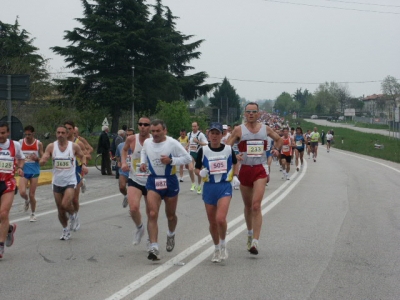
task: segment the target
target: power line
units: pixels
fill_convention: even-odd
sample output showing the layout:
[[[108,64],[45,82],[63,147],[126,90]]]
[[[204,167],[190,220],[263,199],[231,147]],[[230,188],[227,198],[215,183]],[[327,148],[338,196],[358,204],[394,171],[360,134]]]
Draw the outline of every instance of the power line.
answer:
[[[400,8],[400,5],[396,5],[382,4],[373,3],[359,2],[350,1],[334,0],[326,0],[324,1],[337,2],[351,4],[368,5],[374,6],[389,7],[396,7]]]
[[[335,7],[319,5],[309,4],[301,3],[297,3],[285,1],[271,0],[262,0],[266,2],[271,2],[283,4],[288,4],[301,6],[314,7],[331,9],[344,10],[350,11],[367,12],[377,13],[384,14],[394,14],[399,15],[400,13],[394,12],[388,12],[369,10],[357,9],[349,8]]]

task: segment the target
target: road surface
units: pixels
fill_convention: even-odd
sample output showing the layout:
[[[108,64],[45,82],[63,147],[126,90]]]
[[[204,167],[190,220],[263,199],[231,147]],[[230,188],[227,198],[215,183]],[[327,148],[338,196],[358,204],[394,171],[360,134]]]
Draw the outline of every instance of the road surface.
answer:
[[[121,208],[122,198],[118,192],[116,180],[92,168],[87,178],[88,190],[81,198],[81,229],[68,241],[60,241],[61,227],[57,219],[50,186],[41,186],[38,190],[38,222],[29,223],[27,214],[22,211],[22,199],[17,195],[10,218],[18,224],[14,245],[7,249],[0,265],[0,300],[35,299],[254,299],[400,299],[400,205],[398,196],[400,175],[400,165],[333,149],[329,154],[321,147],[316,164],[307,158],[301,172],[291,171],[291,181],[282,181],[278,166],[272,164],[272,176],[263,203],[264,218],[259,256],[251,256],[246,249],[246,230],[243,219],[243,206],[239,191],[235,191],[228,214],[229,228],[228,242],[229,258],[225,263],[213,264],[210,260],[213,247],[209,236],[207,219],[201,197],[189,191],[190,185],[187,178],[181,185],[175,250],[170,253],[165,252],[166,234],[166,218],[161,212],[159,238],[162,261],[148,261],[144,241],[138,246],[132,246],[134,228],[127,209]]]

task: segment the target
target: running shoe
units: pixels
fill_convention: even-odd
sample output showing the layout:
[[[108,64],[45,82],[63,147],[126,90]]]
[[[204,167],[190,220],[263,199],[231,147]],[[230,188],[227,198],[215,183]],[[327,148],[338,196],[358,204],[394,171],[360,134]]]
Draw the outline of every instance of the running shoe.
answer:
[[[80,228],[80,221],[78,213],[75,213],[75,220],[74,224],[73,231],[78,231]]]
[[[248,251],[252,254],[257,255],[258,253],[258,242],[256,241],[252,241],[250,250]]]
[[[220,254],[220,258],[221,260],[225,260],[228,259],[228,255],[229,257],[228,252],[226,246],[226,245],[222,246],[221,247]]]
[[[175,244],[175,235],[171,236],[168,236],[167,234],[167,241],[166,248],[167,252],[171,252],[174,248]]]
[[[296,168],[297,172],[299,172],[299,167]]]
[[[4,254],[4,245],[0,246],[0,259],[2,259]]]
[[[5,245],[7,247],[11,247],[13,245],[14,241],[14,234],[16,230],[17,226],[15,223],[14,224],[10,224],[11,228],[11,231],[9,231],[6,238]]]
[[[60,238],[60,240],[69,240],[71,236],[70,231],[68,228],[64,228],[62,232],[62,234]]]
[[[286,180],[290,180],[290,175],[288,174],[286,174]]]
[[[37,219],[34,213],[32,213],[30,217],[30,220],[28,221],[32,222],[36,222],[37,220]]]
[[[240,187],[236,186],[235,185],[234,190],[239,190],[239,188]]]
[[[128,204],[128,198],[126,194],[123,199],[122,205],[124,209],[125,208],[126,208]]]
[[[151,248],[151,243],[149,238],[148,236],[146,243],[146,251],[149,252]]]
[[[247,249],[249,252],[252,244],[253,236],[248,236],[247,243]]]
[[[179,180],[180,182],[184,182],[182,176]]]
[[[134,238],[133,245],[139,245],[144,234],[144,225],[142,224],[141,228],[137,228]]]
[[[313,159],[315,163],[316,161],[315,157],[314,159]]]
[[[73,230],[75,225],[75,212],[74,214],[70,214],[69,216],[70,226],[70,230]]]
[[[25,200],[24,209],[25,212],[27,212],[29,208],[29,200]]]
[[[202,189],[200,184],[197,189],[197,193],[199,196],[202,192]]]
[[[213,263],[217,263],[221,262],[221,260],[220,249],[215,249],[211,260]]]
[[[196,189],[196,185],[193,183],[192,183],[190,191],[194,191]]]
[[[85,193],[86,189],[86,181],[84,177],[82,180],[81,192],[84,193]]]
[[[148,259],[154,261],[160,260],[160,257],[159,250],[153,247],[148,251]]]

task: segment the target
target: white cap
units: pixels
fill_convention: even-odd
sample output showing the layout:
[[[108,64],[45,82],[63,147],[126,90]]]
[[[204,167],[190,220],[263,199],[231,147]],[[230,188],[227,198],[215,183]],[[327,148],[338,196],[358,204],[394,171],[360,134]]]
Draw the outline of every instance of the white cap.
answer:
[[[221,127],[223,127],[223,130],[227,130],[228,128],[229,127],[225,124]]]

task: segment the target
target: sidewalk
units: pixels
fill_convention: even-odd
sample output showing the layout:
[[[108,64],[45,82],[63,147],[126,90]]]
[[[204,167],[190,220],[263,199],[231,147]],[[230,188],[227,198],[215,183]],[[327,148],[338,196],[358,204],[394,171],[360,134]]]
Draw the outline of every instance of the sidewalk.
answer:
[[[42,170],[39,177],[38,186],[51,184],[52,180],[52,174],[51,170],[44,170],[43,172]],[[17,182],[17,186],[19,183],[19,176],[15,177]]]

